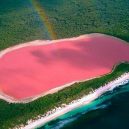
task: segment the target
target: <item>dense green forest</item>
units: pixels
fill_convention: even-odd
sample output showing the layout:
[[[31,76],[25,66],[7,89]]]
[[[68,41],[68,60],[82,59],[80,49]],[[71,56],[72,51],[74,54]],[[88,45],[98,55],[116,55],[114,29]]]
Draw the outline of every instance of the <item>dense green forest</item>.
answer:
[[[57,39],[59,38],[63,38],[77,36],[83,34],[91,33],[96,32],[103,33],[111,35],[118,37],[127,41],[129,41],[129,0],[14,0],[2,0],[4,1],[0,1],[0,50],[1,50],[15,44],[38,39],[51,39],[51,36],[49,34],[48,29],[45,24],[45,23],[41,18],[41,17],[37,12],[35,6],[33,5],[34,1],[37,1],[44,10],[46,15],[47,16],[49,21],[53,27],[53,31],[57,34]]]
[[[53,31],[56,33],[57,39],[76,36],[89,33],[103,33],[115,36],[125,40],[129,42],[129,0],[37,0],[41,6],[44,10],[49,22],[50,22],[53,27]],[[129,64],[123,63],[118,66],[111,74],[92,80],[85,82],[77,83],[68,88],[66,88],[52,95],[48,95],[30,103],[24,104],[10,104],[0,99],[0,129],[7,129],[15,126],[21,124],[25,124],[27,120],[32,118],[35,119],[38,115],[43,114],[51,109],[64,103],[68,103],[75,99],[79,98],[84,95],[88,94],[92,90],[90,89],[95,89],[114,79],[119,76],[123,73],[129,71]],[[33,0],[1,0],[0,3],[0,50],[1,50],[10,46],[24,42],[39,39],[52,39],[50,33],[49,35],[48,29],[45,22],[44,22],[33,4]]]
[[[115,68],[112,73],[104,76],[100,78],[98,78],[84,82],[76,83],[74,84],[70,87],[64,89],[56,93],[48,95],[44,97],[42,97],[32,102],[25,104],[10,104],[4,101],[0,100],[0,129],[6,129],[15,127],[17,125],[22,124],[26,124],[27,120],[30,119],[36,119],[36,116],[41,115],[50,110],[61,105],[61,104],[66,103],[66,104],[72,101],[73,100],[78,99],[84,95],[87,95],[90,91],[94,90],[107,83],[113,80],[122,74],[126,72],[129,72],[129,64],[127,63],[122,63]]]

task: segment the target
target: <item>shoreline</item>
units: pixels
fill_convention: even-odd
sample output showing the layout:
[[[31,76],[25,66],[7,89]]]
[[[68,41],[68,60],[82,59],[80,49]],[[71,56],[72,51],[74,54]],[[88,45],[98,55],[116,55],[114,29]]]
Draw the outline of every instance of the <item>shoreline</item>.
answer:
[[[124,74],[123,74],[119,77],[112,81],[107,84],[106,84],[103,86],[102,86],[91,93],[91,92],[87,95],[82,97],[82,98],[75,100],[70,103],[66,105],[67,104],[62,104],[61,106],[54,109],[48,112],[44,115],[40,116],[38,116],[37,120],[29,120],[27,125],[25,126],[21,125],[21,126],[14,128],[17,129],[29,129],[36,128],[42,126],[48,122],[54,119],[55,119],[60,116],[74,109],[84,105],[89,104],[89,103],[97,98],[107,91],[112,90],[115,88],[126,84],[129,83],[129,72]]]
[[[92,34],[81,35],[77,37],[68,38],[53,40],[36,40],[24,43],[21,43],[17,45],[12,46],[1,51],[0,52],[0,58],[1,58],[5,55],[15,50],[26,47],[33,46],[38,46],[47,45],[60,42],[62,41],[66,41],[67,40],[72,41],[83,38],[84,36],[88,37],[101,36],[105,34],[96,33],[92,33]],[[109,35],[104,35],[107,36]]]
[[[28,42],[17,44],[19,45],[15,45],[0,51],[0,58],[1,58],[5,55],[15,50],[26,47],[31,46],[36,46],[47,45],[55,43],[58,43],[62,41],[63,42],[64,41],[68,41],[66,40],[72,41],[83,38],[84,37],[90,38],[94,37],[98,36],[96,37],[102,36],[109,37],[123,42],[124,43],[128,44],[128,42],[121,39],[113,36],[100,33],[88,33],[90,34],[86,34],[75,37],[69,38],[60,39],[54,40],[36,40]]]

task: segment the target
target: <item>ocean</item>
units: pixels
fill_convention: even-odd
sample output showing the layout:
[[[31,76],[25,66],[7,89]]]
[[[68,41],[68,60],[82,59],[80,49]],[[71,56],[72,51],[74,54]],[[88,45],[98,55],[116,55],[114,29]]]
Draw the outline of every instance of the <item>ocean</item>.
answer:
[[[47,123],[38,129],[129,129],[129,84],[128,84],[118,87],[111,91],[109,91],[105,93],[95,100],[88,104],[73,110],[59,117],[58,118]]]

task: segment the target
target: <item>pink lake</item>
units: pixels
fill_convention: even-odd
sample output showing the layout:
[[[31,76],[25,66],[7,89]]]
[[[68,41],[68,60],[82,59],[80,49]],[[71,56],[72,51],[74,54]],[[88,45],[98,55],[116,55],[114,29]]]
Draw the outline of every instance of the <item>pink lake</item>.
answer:
[[[45,93],[50,90],[61,86],[74,81],[79,81],[84,80],[103,75],[108,73],[112,71],[113,66],[122,61],[129,61],[129,45],[123,41],[112,37],[100,34],[91,34],[75,38],[59,40],[51,41],[34,41],[31,43],[36,44],[40,43],[41,45],[34,46],[29,43],[30,45],[13,50],[7,53],[0,57],[0,92],[2,92],[17,99],[23,99],[28,97],[35,96]]]

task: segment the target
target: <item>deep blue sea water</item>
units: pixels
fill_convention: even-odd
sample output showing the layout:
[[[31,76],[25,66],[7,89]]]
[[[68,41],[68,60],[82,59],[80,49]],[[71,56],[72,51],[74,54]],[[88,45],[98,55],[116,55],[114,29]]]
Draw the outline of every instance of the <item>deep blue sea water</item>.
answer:
[[[104,94],[89,104],[78,108],[71,111],[46,124],[42,127],[39,129],[129,129],[129,84],[126,84],[126,85],[118,87],[112,91],[109,91]]]

